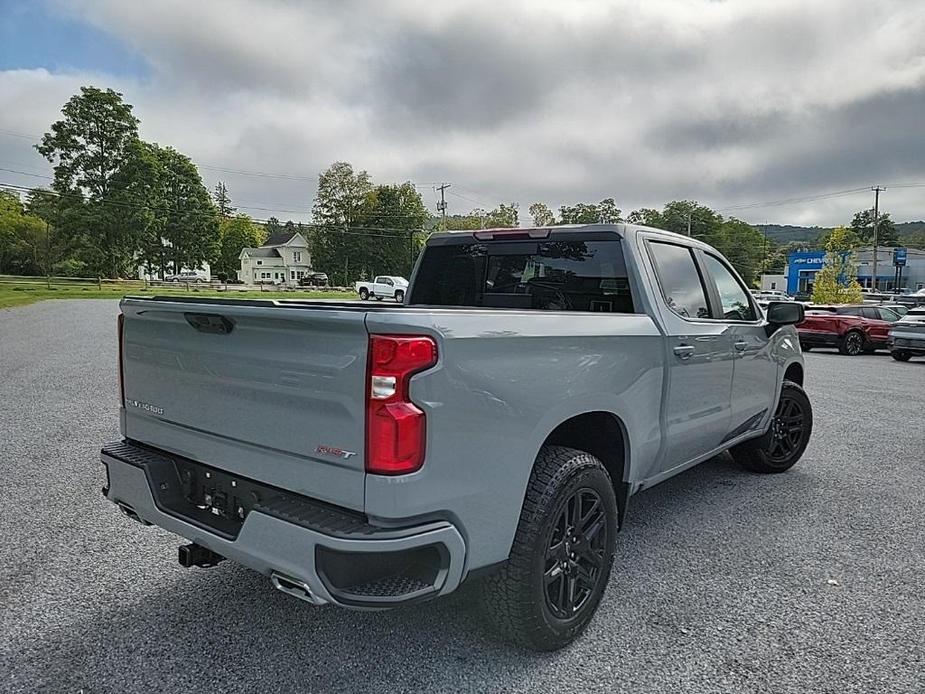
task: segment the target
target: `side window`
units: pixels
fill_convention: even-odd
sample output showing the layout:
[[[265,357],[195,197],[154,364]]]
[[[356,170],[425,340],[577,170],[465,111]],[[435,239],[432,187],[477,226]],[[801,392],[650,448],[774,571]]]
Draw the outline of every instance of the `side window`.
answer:
[[[897,313],[890,309],[881,307],[877,309],[880,314],[880,318],[885,321],[894,322],[900,320],[900,317]]]
[[[650,242],[650,248],[663,298],[672,311],[685,318],[710,318],[710,313],[702,281],[690,248],[668,243]]]
[[[708,273],[713,277],[719,293],[722,306],[723,318],[727,320],[754,321],[757,317],[753,305],[749,299],[748,293],[726,266],[720,260],[709,254],[704,254],[705,262]]]

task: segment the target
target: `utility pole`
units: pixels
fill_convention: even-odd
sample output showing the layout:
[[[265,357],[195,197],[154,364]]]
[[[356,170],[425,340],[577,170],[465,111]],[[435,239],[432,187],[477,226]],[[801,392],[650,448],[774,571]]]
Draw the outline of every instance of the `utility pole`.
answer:
[[[874,217],[873,224],[873,243],[872,266],[872,288],[876,293],[878,286],[877,278],[878,250],[878,235],[879,213],[879,195],[881,191],[887,190],[879,185],[872,188],[875,193]]]
[[[689,208],[687,214],[687,237],[691,237],[692,212]]]
[[[437,205],[437,210],[441,212],[442,216],[442,230],[446,232],[446,214],[447,204],[445,200],[445,190],[451,186],[447,183],[443,183],[436,189],[440,191],[441,200]]]

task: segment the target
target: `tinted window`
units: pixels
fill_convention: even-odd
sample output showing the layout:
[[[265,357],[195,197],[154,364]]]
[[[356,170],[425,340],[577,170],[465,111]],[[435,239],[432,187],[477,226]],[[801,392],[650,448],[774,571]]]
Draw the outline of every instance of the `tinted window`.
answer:
[[[410,304],[454,306],[473,306],[601,312],[634,312],[633,304],[620,241],[511,241],[427,246],[414,285]]]
[[[834,310],[841,315],[845,315],[862,316],[861,307],[840,307]]]
[[[672,244],[652,242],[650,246],[662,294],[668,306],[677,314],[686,318],[709,318],[710,314],[703,285],[692,254],[689,248]]]
[[[754,321],[757,317],[746,291],[725,265],[715,257],[705,254],[705,260],[707,271],[715,281],[721,300],[723,315],[726,320]]]

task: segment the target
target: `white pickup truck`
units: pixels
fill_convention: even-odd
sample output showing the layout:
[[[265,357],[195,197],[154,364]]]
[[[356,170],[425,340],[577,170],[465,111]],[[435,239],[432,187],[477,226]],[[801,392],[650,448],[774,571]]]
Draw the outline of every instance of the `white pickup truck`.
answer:
[[[380,301],[384,297],[389,297],[394,298],[396,302],[402,303],[409,284],[408,280],[402,277],[394,276],[376,276],[373,282],[356,282],[355,288],[361,300],[366,300],[370,298],[375,298]]]

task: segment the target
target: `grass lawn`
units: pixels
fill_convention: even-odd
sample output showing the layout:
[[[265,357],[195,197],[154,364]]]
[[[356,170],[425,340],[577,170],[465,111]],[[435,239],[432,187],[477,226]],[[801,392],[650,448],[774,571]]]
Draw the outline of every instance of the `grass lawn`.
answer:
[[[145,296],[158,296],[173,295],[191,297],[251,298],[300,300],[309,299],[355,299],[356,295],[352,292],[320,291],[289,291],[285,292],[265,291],[218,291],[206,288],[187,291],[183,289],[150,289],[107,286],[104,281],[102,288],[82,286],[48,288],[38,283],[34,286],[8,286],[0,283],[0,309],[29,304],[48,299],[119,299],[127,294]]]

